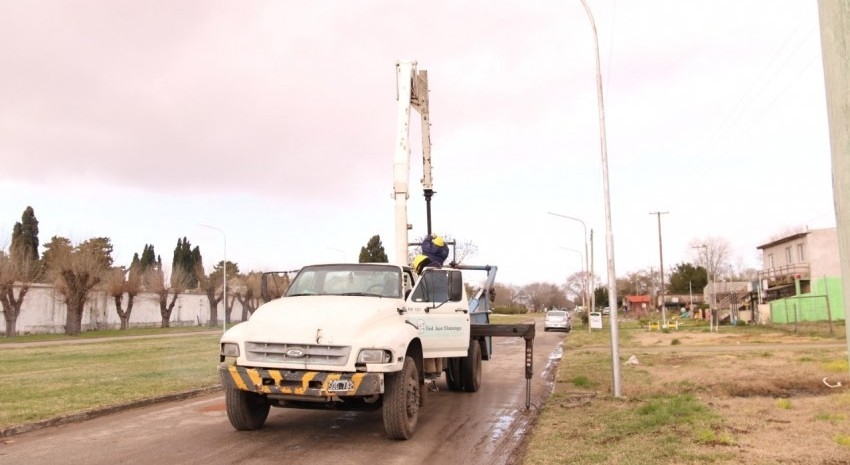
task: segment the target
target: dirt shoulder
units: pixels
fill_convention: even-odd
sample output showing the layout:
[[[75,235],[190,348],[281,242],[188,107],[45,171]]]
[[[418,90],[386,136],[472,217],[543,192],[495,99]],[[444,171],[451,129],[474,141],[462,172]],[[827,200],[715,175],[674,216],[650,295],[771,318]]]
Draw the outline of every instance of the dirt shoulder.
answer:
[[[712,463],[750,465],[779,464],[850,464],[850,380],[847,363],[847,343],[843,340],[789,335],[781,332],[724,332],[722,327],[720,332],[692,331],[654,332],[639,330],[629,333],[619,351],[622,361],[631,360],[622,365],[623,397],[632,402],[643,402],[658,394],[691,394],[720,417],[722,426],[715,432],[722,441],[708,444],[691,443],[687,445],[694,454],[715,457]],[[571,382],[570,365],[567,354],[555,389],[567,396],[577,388]],[[611,348],[580,346],[576,351],[607,351]],[[606,387],[597,395],[611,396],[610,388]],[[581,415],[579,403],[577,408],[570,414]],[[583,399],[585,403],[599,401]],[[687,461],[674,463],[703,463]]]

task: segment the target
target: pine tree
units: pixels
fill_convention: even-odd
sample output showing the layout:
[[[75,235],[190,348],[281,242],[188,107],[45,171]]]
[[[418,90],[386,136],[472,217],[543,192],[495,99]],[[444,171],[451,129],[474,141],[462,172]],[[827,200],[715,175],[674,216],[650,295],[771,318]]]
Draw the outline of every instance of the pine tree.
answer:
[[[188,280],[185,286],[189,289],[197,288],[198,284],[198,279],[197,275],[198,267],[201,263],[201,257],[199,248],[191,249],[191,245],[187,238],[178,239],[177,247],[175,247],[172,265],[172,270],[180,270],[182,273],[172,273],[172,286],[177,285],[175,276],[185,276]]]
[[[388,263],[388,258],[380,239],[380,235],[375,235],[370,238],[366,246],[361,248],[359,259],[360,263]]]
[[[39,223],[34,214],[33,208],[29,205],[23,212],[21,222],[17,222],[13,227],[12,242],[10,250],[11,257],[19,263],[26,261],[35,262],[39,260],[39,254],[38,250],[39,242],[38,235],[39,231],[38,224]]]
[[[154,246],[150,244],[146,244],[142,253],[139,264],[143,272],[157,265],[156,256],[154,250]]]

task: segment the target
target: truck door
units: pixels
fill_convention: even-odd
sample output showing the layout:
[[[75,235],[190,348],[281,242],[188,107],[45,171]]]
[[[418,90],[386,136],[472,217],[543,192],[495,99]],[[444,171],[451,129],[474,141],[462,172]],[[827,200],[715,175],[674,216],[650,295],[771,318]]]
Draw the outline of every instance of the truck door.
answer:
[[[470,337],[470,325],[468,311],[468,303],[463,300],[462,276],[460,270],[444,269],[426,269],[407,301],[408,312],[405,317],[417,327],[422,341],[425,358],[466,356]]]

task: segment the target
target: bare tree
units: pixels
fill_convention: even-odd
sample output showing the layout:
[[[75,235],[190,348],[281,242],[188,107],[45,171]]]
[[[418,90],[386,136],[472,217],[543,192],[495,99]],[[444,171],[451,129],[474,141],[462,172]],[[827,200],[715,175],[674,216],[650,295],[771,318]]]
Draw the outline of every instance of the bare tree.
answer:
[[[222,301],[224,292],[224,279],[225,265],[224,261],[221,261],[214,266],[213,272],[208,275],[205,275],[202,268],[198,266],[197,277],[200,287],[207,296],[210,306],[210,318],[209,327],[216,327],[218,324],[218,304]],[[224,301],[225,324],[230,324],[230,312],[235,298],[232,294],[225,303]],[[226,265],[227,276],[239,276],[238,264],[228,261]]]
[[[6,324],[5,337],[10,338],[17,336],[16,323],[22,309],[22,305],[31,285],[38,277],[40,270],[39,263],[28,258],[17,259],[0,251],[0,300]],[[15,293],[16,286],[18,290],[17,297]]]
[[[475,255],[478,251],[478,247],[471,241],[455,241],[454,254],[449,256],[449,260],[451,260],[459,264],[464,262],[468,258]]]
[[[730,251],[731,247],[727,239],[719,237],[708,237],[703,239],[696,239],[691,241],[689,245],[696,254],[697,258],[697,263],[708,271],[710,281],[717,281],[718,275],[730,269]]]
[[[217,294],[217,291],[223,288],[223,284],[216,281],[212,272],[209,277],[202,272],[196,274],[200,289],[204,292],[207,297],[209,302],[210,312],[209,327],[212,328],[218,326],[218,305],[223,296],[223,291]]]
[[[242,307],[242,321],[247,321],[256,309],[262,304],[261,291],[261,277],[262,273],[258,272],[251,272],[246,276],[240,278],[241,282],[235,295]]]
[[[54,282],[57,290],[63,295],[67,306],[65,332],[69,335],[78,335],[81,331],[81,322],[85,304],[92,289],[102,281],[111,261],[108,250],[101,246],[107,245],[109,241],[105,238],[96,238],[83,242],[72,248],[68,246],[55,248],[51,257],[48,273]]]
[[[165,275],[165,273],[160,269],[149,268],[145,273],[146,276],[145,281],[150,283],[148,289],[158,295],[161,318],[161,328],[170,328],[170,319],[178,296],[184,292],[193,278],[181,268],[177,267],[172,270],[170,277]],[[169,294],[172,295],[169,302]]]
[[[142,277],[140,272],[133,267],[128,271],[117,267],[112,269],[107,273],[105,285],[108,295],[113,297],[117,313],[121,322],[120,329],[125,330],[129,329],[129,322],[133,306],[135,296],[141,291],[142,283]],[[123,297],[126,292],[128,297],[126,311],[123,307]]]
[[[494,306],[499,307],[510,307],[525,306],[522,297],[522,287],[515,285],[511,285],[496,283],[494,286],[494,293],[495,295]]]
[[[578,303],[585,303],[588,307],[590,304],[590,297],[588,294],[588,289],[589,273],[583,272],[577,272],[567,277],[566,281],[563,287],[564,294]]]
[[[567,303],[567,299],[561,289],[556,285],[551,283],[536,282],[527,285],[523,287],[523,292],[527,297],[533,311],[537,312],[549,307],[564,307]]]

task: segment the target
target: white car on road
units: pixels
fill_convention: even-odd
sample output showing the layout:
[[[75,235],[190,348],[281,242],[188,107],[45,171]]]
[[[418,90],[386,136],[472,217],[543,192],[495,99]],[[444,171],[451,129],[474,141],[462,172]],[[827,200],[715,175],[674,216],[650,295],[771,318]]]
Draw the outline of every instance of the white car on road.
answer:
[[[570,333],[572,325],[572,318],[570,312],[565,310],[554,309],[548,311],[544,319],[544,331],[548,331],[551,329],[560,329]]]

